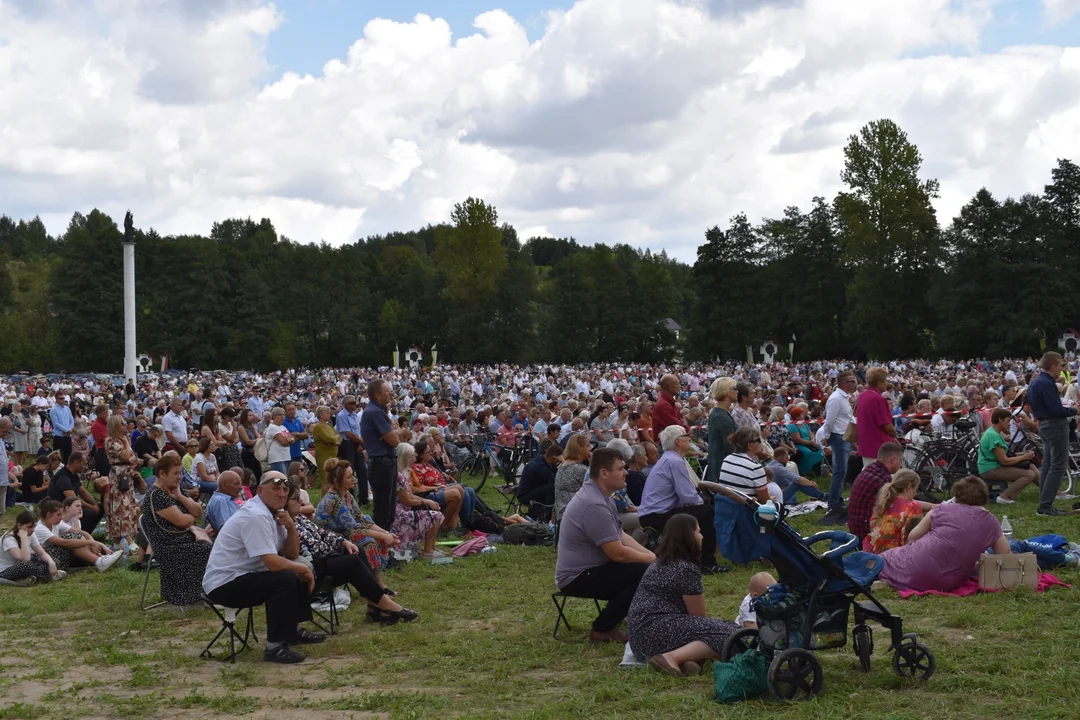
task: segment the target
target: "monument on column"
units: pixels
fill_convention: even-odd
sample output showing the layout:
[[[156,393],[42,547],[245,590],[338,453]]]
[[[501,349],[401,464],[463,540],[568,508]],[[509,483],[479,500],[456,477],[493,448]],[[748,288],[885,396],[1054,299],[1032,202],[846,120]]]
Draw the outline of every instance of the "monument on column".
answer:
[[[125,340],[124,375],[126,381],[135,382],[137,369],[135,298],[135,271],[133,215],[129,210],[125,217],[124,225],[123,256],[124,290]]]

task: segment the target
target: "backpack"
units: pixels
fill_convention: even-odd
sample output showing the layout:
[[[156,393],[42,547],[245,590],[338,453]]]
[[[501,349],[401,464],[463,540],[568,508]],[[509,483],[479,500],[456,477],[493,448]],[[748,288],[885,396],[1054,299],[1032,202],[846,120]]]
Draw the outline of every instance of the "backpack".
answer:
[[[508,544],[532,546],[551,546],[555,543],[553,533],[545,526],[537,523],[518,523],[507,526],[503,532],[504,541]]]
[[[254,445],[253,452],[255,459],[261,463],[265,463],[268,462],[268,446],[265,437],[259,437]]]
[[[487,534],[497,534],[502,532],[507,525],[497,514],[490,510],[483,511],[485,512],[474,511],[472,517],[463,521],[467,529],[481,532]]]

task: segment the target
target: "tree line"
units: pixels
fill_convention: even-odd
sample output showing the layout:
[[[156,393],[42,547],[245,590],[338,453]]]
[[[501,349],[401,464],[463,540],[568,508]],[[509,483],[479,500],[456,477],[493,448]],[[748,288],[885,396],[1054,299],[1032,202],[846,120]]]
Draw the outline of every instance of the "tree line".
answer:
[[[806,211],[795,206],[755,224],[740,212],[726,226],[707,229],[693,265],[623,243],[583,245],[573,238],[520,238],[491,205],[471,197],[456,205],[447,223],[371,237],[338,247],[297,242],[279,235],[270,220],[230,219],[215,223],[208,235],[161,236],[152,229],[136,230],[137,323],[139,352],[169,356],[174,367],[262,369],[390,364],[394,348],[438,346],[440,361],[466,363],[639,361],[737,359],[769,338],[777,340],[783,358],[794,336],[796,358],[1034,355],[1042,341],[1080,323],[1067,278],[1080,272],[1080,167],[1059,159],[1042,194],[997,200],[985,187],[942,229],[932,207],[939,183],[921,177],[922,156],[895,122],[871,122],[847,142],[841,176],[846,188],[831,201],[815,196]],[[122,232],[112,218],[96,209],[74,214],[65,232],[52,238],[39,218],[16,221],[0,215],[0,342],[0,371],[118,371],[123,364]],[[678,334],[668,327],[669,317],[684,329]]]

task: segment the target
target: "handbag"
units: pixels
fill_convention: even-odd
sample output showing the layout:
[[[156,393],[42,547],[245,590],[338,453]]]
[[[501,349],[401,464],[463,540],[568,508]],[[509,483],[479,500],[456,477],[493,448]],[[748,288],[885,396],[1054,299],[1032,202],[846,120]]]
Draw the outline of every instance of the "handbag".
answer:
[[[1024,553],[999,555],[988,553],[982,553],[978,563],[978,581],[980,589],[991,590],[1012,589],[1022,585],[1035,590],[1038,585],[1038,572],[1037,559],[1035,553]]]
[[[858,441],[857,423],[849,421],[848,425],[843,434],[843,441],[850,443],[857,443]]]

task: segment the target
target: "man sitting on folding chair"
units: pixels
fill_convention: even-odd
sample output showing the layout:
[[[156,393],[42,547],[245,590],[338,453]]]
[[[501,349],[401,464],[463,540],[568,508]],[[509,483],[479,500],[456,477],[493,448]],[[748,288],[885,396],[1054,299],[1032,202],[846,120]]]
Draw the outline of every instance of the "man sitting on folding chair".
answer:
[[[311,568],[296,560],[300,551],[300,543],[294,521],[285,509],[289,482],[281,472],[271,471],[262,476],[256,496],[244,504],[223,526],[212,549],[203,580],[203,588],[210,602],[229,608],[243,608],[266,604],[267,642],[264,661],[283,663],[298,663],[305,659],[304,655],[290,648],[290,644],[322,643],[326,637],[300,628],[298,623],[311,620],[310,594],[314,587],[314,578]]]
[[[609,601],[593,623],[589,638],[593,642],[627,642],[627,634],[617,628],[627,615],[638,584],[655,555],[640,545],[622,530],[611,494],[625,487],[626,464],[621,454],[613,449],[603,448],[592,452],[589,469],[589,478],[571,500],[562,516],[559,532],[557,561],[555,577],[557,587],[567,596]]]

